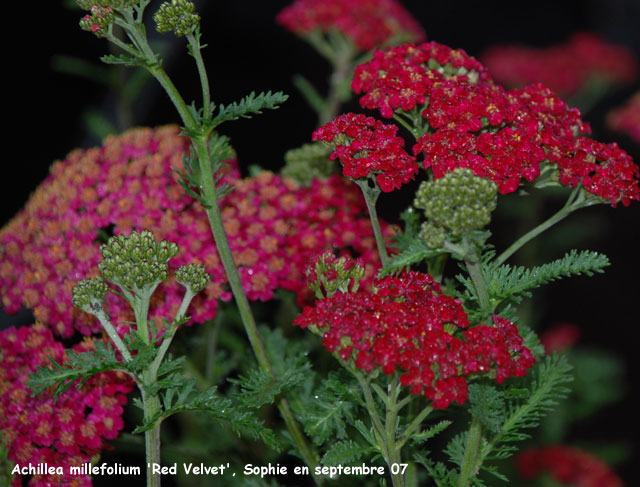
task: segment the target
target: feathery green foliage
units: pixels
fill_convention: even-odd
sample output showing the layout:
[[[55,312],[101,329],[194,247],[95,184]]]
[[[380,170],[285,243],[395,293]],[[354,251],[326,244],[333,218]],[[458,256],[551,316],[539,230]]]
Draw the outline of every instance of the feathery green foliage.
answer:
[[[610,263],[608,256],[592,251],[580,251],[572,250],[562,258],[530,269],[505,265],[494,268],[488,267],[485,271],[485,278],[487,282],[488,291],[492,299],[498,301],[510,300],[519,303],[523,298],[531,295],[529,291],[551,281],[570,276],[584,274],[590,276],[596,273],[601,273]]]
[[[54,402],[74,384],[80,389],[92,376],[102,372],[118,370],[130,373],[117,358],[114,350],[110,344],[106,344],[98,340],[95,343],[95,350],[79,353],[71,349],[66,350],[67,361],[60,363],[51,358],[50,366],[41,366],[34,372],[29,374],[27,385],[32,392],[33,397],[52,387]]]

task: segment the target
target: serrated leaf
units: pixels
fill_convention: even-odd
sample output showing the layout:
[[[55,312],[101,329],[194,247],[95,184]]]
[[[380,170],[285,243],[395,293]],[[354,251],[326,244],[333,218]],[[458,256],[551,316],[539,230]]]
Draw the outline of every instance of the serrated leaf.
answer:
[[[363,446],[351,440],[345,440],[334,443],[327,451],[322,458],[322,464],[328,466],[347,465],[351,465],[361,460],[366,455],[374,451],[374,448],[370,446]]]
[[[110,345],[98,340],[95,344],[95,350],[79,353],[72,350],[66,350],[66,360],[60,364],[51,357],[49,367],[39,366],[36,371],[28,374],[27,387],[31,389],[32,397],[52,387],[54,402],[74,384],[79,388],[94,375],[104,372],[117,370],[129,373],[125,365],[118,360],[115,351]]]
[[[347,437],[346,430],[347,424],[352,424],[354,419],[354,406],[353,395],[337,373],[332,372],[319,389],[313,392],[312,396],[302,399],[301,404],[297,409],[297,416],[307,434],[313,442],[319,445],[331,439],[343,439]]]
[[[218,113],[211,121],[205,122],[208,129],[212,130],[217,126],[224,122],[241,118],[251,118],[253,115],[262,113],[263,109],[277,109],[279,105],[285,102],[289,97],[281,92],[273,93],[270,91],[257,95],[253,91],[238,102],[234,102],[228,106],[222,105],[218,105]]]
[[[436,436],[449,427],[453,422],[449,420],[442,420],[434,425],[422,431],[415,433],[411,436],[411,440],[417,443],[423,443]]]
[[[572,250],[562,258],[530,269],[505,265],[494,268],[485,267],[485,277],[490,297],[496,301],[509,300],[520,302],[523,297],[530,296],[529,290],[536,288],[551,281],[570,276],[584,274],[590,276],[596,273],[601,273],[611,263],[606,255],[591,251],[580,251]]]
[[[178,413],[188,411],[198,411],[206,413],[218,420],[225,422],[238,435],[247,435],[253,439],[259,439],[272,448],[278,450],[279,446],[272,431],[264,426],[262,422],[256,417],[252,411],[247,410],[235,403],[230,399],[219,395],[215,386],[203,391],[196,391],[195,379],[188,379],[176,373],[175,377],[165,378],[165,384],[178,385],[160,393],[163,409],[153,417],[146,420],[144,424],[135,429],[133,433],[141,433],[151,429],[167,418]]]
[[[141,58],[122,54],[118,56],[112,55],[106,55],[101,57],[100,60],[106,64],[119,65],[130,66],[128,67],[145,66],[145,61]]]
[[[506,417],[506,406],[503,392],[499,390],[494,386],[489,384],[469,384],[469,396],[470,412],[473,417],[479,420],[482,425],[489,431],[495,433],[499,431]]]
[[[420,263],[429,258],[435,257],[447,253],[443,250],[429,248],[420,238],[415,238],[407,247],[399,253],[391,256],[386,266],[380,270],[378,277],[383,277],[393,273],[398,272],[415,264]]]
[[[541,419],[556,406],[559,401],[567,397],[570,391],[565,385],[573,380],[571,373],[572,367],[564,355],[546,356],[544,361],[537,364],[530,376],[529,396],[523,401],[513,401],[507,405],[507,414],[500,428],[482,449],[481,459],[492,458],[500,459],[510,456],[516,448],[511,444],[531,437],[529,433],[522,431],[538,426]]]

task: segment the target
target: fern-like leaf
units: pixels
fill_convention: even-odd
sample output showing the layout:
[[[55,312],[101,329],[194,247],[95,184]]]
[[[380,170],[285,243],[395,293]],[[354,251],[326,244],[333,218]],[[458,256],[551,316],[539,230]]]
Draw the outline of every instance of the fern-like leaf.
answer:
[[[350,465],[362,460],[364,456],[369,454],[375,450],[372,446],[363,446],[351,440],[345,440],[334,443],[324,455],[322,459],[322,464],[327,466]]]
[[[67,359],[62,364],[52,359],[48,367],[38,367],[36,371],[29,374],[27,385],[32,391],[32,397],[50,388],[53,388],[53,397],[55,401],[74,384],[79,388],[83,385],[93,376],[99,373],[115,370],[129,372],[117,358],[112,346],[101,341],[96,341],[95,350],[79,353],[72,350],[66,350]]]
[[[509,300],[520,302],[522,298],[530,296],[530,290],[552,281],[568,276],[584,274],[590,276],[596,273],[600,273],[611,263],[606,255],[591,251],[580,251],[572,250],[562,258],[530,269],[505,265],[494,268],[487,268],[485,277],[491,298],[498,301]]]
[[[403,250],[399,253],[391,256],[388,263],[384,268],[380,270],[378,277],[383,277],[396,272],[399,272],[412,265],[420,263],[429,258],[437,256],[446,253],[442,250],[434,249],[427,247],[425,243],[420,239],[416,238]]]
[[[277,109],[279,105],[285,102],[289,97],[281,92],[273,93],[270,91],[257,95],[253,91],[238,102],[234,102],[229,105],[219,105],[218,110],[218,114],[209,122],[207,122],[207,128],[212,130],[217,126],[224,122],[241,118],[251,118],[253,115],[262,113],[263,109]]]
[[[548,357],[542,362],[537,365],[533,373],[528,397],[524,402],[513,401],[507,407],[506,417],[496,434],[483,446],[481,454],[481,462],[486,459],[502,459],[510,456],[517,447],[511,444],[526,439],[531,436],[522,430],[534,428],[539,425],[541,419],[557,405],[559,401],[567,397],[569,390],[566,385],[573,380],[571,373],[572,368],[564,355],[554,355]]]

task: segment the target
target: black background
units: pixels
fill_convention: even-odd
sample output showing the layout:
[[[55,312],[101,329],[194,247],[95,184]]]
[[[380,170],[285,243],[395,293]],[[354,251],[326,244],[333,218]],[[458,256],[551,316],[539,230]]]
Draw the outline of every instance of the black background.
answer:
[[[29,10],[22,1],[5,16],[18,31],[5,31],[5,50],[3,54],[5,149],[1,223],[5,222],[23,205],[31,191],[45,178],[51,161],[64,157],[72,148],[97,145],[83,127],[81,115],[88,105],[109,111],[113,103],[104,86],[52,70],[53,55],[64,54],[96,61],[106,50],[106,43],[76,27],[81,12],[64,8],[61,1],[44,1]],[[309,141],[316,120],[290,82],[294,73],[301,73],[320,86],[325,86],[329,65],[306,44],[274,23],[275,15],[290,2],[279,0],[260,1],[198,2],[203,18],[203,39],[209,46],[204,53],[209,70],[214,102],[229,103],[252,91],[281,90],[292,96],[280,110],[253,119],[230,123],[223,129],[232,139],[242,165],[258,164],[275,169],[281,166],[284,151]],[[640,3],[636,0],[566,0],[526,2],[494,0],[435,1],[413,0],[403,2],[425,28],[428,38],[479,55],[489,44],[515,42],[541,46],[561,42],[575,30],[593,30],[640,53]],[[553,285],[541,311],[546,322],[571,321],[582,326],[584,342],[610,350],[625,360],[630,395],[637,378],[638,276],[640,269],[637,243],[640,202],[628,208],[598,207],[584,210],[601,221],[598,234],[585,240],[581,246],[609,254],[612,264],[606,275],[588,279],[579,278]],[[628,394],[626,400],[604,411],[591,423],[571,433],[575,438],[635,441],[632,433],[637,427],[637,409]],[[184,40],[177,40],[165,64],[187,100],[198,99],[200,87],[192,60],[184,54]],[[136,125],[178,123],[178,118],[165,95],[152,84],[136,107]],[[607,132],[602,122],[604,114],[638,88],[626,87],[601,102],[588,116],[598,140],[617,141],[639,161],[640,147],[624,136]],[[635,484],[630,463],[620,470],[630,486]],[[560,256],[550,254],[545,260]]]

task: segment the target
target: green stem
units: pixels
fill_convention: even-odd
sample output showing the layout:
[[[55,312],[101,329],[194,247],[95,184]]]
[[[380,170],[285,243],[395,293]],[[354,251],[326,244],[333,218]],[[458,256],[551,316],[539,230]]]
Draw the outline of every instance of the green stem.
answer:
[[[399,410],[397,406],[397,400],[399,393],[397,374],[394,374],[391,379],[386,410],[385,425],[385,436],[388,454],[387,462],[389,467],[393,487],[404,487],[405,483],[404,474],[400,469],[397,474],[392,472],[394,464],[399,466],[401,462],[401,449],[396,442],[396,434],[398,414]]]
[[[465,260],[465,262],[467,269],[475,287],[481,309],[489,309],[490,305],[490,301],[487,286],[482,271],[482,267],[481,263],[469,260]]]
[[[369,187],[369,179],[357,180],[355,181],[362,191],[368,209],[373,230],[383,269],[388,265],[389,259],[384,242],[376,209],[376,203],[381,191],[374,181],[374,187]]]
[[[201,193],[206,204],[206,211],[217,248],[251,345],[261,368],[276,377],[261,339],[234,261],[222,220],[208,146],[208,138],[201,128],[200,123],[192,114],[174,84],[158,62],[149,45],[143,30],[145,26],[136,24],[135,26],[128,25],[128,32],[140,47],[140,53],[146,57],[145,67],[156,78],[167,94],[181,117],[184,127],[189,131],[200,164],[201,184]],[[278,407],[293,439],[307,465],[313,469],[318,463],[316,456],[310,448],[295,419],[286,399],[279,399]],[[321,479],[314,477],[317,483],[321,483]]]
[[[402,437],[398,442],[398,446],[401,447],[409,440],[411,436],[421,425],[424,420],[434,409],[430,406],[426,407],[414,418],[405,431]]]
[[[155,464],[160,465],[161,461],[160,450],[161,445],[160,436],[160,421],[151,429],[145,431],[145,453],[147,465],[147,487],[160,487],[161,483],[161,478],[160,474],[152,474],[149,469]],[[161,409],[160,401],[157,395],[147,394],[146,388],[155,382],[156,378],[148,369],[143,376],[143,383],[138,385],[141,392],[144,414],[144,419],[145,423],[152,421],[153,419]]]
[[[94,316],[96,316],[100,322],[103,328],[111,340],[122,355],[125,362],[129,362],[133,359],[129,351],[117,332],[115,328],[104,311],[101,309],[94,312]]]
[[[338,52],[333,62],[333,72],[330,79],[330,85],[326,103],[323,110],[319,115],[319,125],[321,126],[333,120],[337,115],[343,100],[341,90],[350,73],[353,69],[353,57],[354,53],[353,49],[346,47]]]
[[[188,307],[195,295],[190,289],[187,289],[184,296],[180,307],[169,329],[165,331],[165,335],[154,360],[150,366],[151,373],[155,376],[168,350],[177,331],[179,320],[184,317]]]
[[[193,137],[193,141],[199,161],[202,178],[202,195],[207,204],[206,210],[218,252],[224,268],[242,320],[245,330],[254,353],[261,368],[269,373],[272,377],[276,377],[260,335],[237,269],[224,228],[215,185],[207,143],[204,137]],[[286,398],[281,398],[278,403],[278,408],[289,431],[302,457],[312,471],[318,462],[315,454],[309,446],[307,441],[294,417]],[[322,483],[321,478],[313,476],[317,483]]]
[[[444,272],[444,268],[448,259],[448,254],[442,254],[428,260],[428,272],[433,278],[437,282],[441,282],[443,277]]]
[[[468,487],[470,484],[470,479],[477,474],[478,460],[482,443],[482,426],[478,418],[473,417],[471,425],[469,430],[462,464],[458,481],[458,487]]]
[[[574,211],[578,209],[589,205],[593,203],[585,198],[580,185],[573,190],[564,206],[547,220],[536,227],[518,239],[496,258],[492,265],[496,267],[502,264],[523,246],[531,240],[565,218]]]
[[[207,74],[201,52],[202,46],[200,43],[200,33],[198,28],[195,35],[191,34],[186,35],[190,45],[190,51],[196,62],[202,88],[203,102],[203,118],[208,120],[211,116],[211,105],[210,88]]]

